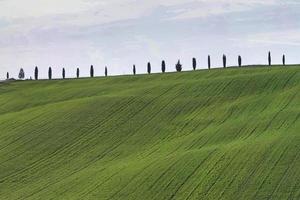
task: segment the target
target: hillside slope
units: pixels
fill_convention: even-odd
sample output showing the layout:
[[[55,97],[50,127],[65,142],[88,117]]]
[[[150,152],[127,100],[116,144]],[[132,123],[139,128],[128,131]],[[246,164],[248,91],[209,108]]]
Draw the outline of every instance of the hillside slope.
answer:
[[[73,80],[12,82],[0,85],[0,199],[300,199],[300,67],[253,68],[232,69],[161,74]]]

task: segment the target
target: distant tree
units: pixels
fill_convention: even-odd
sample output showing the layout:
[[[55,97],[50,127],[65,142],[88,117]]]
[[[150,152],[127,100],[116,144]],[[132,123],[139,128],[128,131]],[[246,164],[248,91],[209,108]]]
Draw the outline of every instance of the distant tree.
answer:
[[[182,70],[182,66],[180,62],[180,61],[179,59],[175,67],[177,72],[181,72]]]
[[[151,72],[151,63],[149,61],[147,65],[147,71],[149,75]]]
[[[7,72],[6,77],[7,81],[10,77],[9,76],[9,72]]]
[[[62,71],[62,78],[65,79],[65,68],[63,68]]]
[[[108,70],[106,66],[105,68],[105,77],[109,76],[108,75]]]
[[[48,79],[51,80],[52,78],[52,69],[53,68],[49,67],[48,72]]]
[[[193,70],[196,70],[197,63],[196,58],[193,58],[192,60]]]
[[[242,65],[242,59],[240,55],[238,57],[238,66],[241,67]]]
[[[227,60],[225,53],[223,56],[223,68],[226,68]]]
[[[34,76],[35,80],[38,80],[38,76],[39,72],[38,71],[38,67],[36,65],[34,72]]]
[[[136,75],[136,67],[137,66],[133,65],[133,75]]]
[[[76,73],[76,77],[79,78],[80,74],[80,70],[81,69],[77,68]]]
[[[20,79],[24,79],[25,77],[25,73],[22,67],[19,72],[18,78]]]
[[[286,65],[285,62],[285,56],[284,54],[282,60],[284,67]]]
[[[208,56],[208,68],[210,71],[211,67],[211,59],[209,54]]]
[[[271,65],[271,60],[272,62],[271,57],[271,52],[269,50],[268,57],[268,63],[270,67]]]
[[[164,60],[163,59],[161,66],[162,73],[165,73],[166,69],[166,64]]]
[[[93,65],[91,65],[90,70],[90,77],[93,78],[94,76],[94,69]]]

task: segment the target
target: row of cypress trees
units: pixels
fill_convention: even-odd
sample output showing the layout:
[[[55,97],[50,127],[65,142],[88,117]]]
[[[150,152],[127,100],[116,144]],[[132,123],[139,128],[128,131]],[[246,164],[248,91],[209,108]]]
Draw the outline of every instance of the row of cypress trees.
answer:
[[[177,72],[181,72],[182,70],[182,66],[180,62],[180,60],[178,60],[177,65],[176,63],[175,68]],[[35,67],[34,74],[34,79],[37,80],[39,79],[39,71],[38,67]],[[165,73],[166,69],[166,62],[163,60],[161,64],[161,69],[162,73]],[[25,73],[23,69],[24,68],[21,68],[19,74],[19,79],[24,79],[25,77]],[[197,66],[197,62],[196,58],[192,58],[192,64],[193,70],[196,70]],[[223,56],[223,68],[227,68],[227,58],[225,54]],[[52,78],[52,69],[53,68],[49,67],[48,72],[48,79],[51,80]],[[268,65],[271,66],[272,62],[271,52],[269,52],[268,55]],[[149,61],[147,64],[147,73],[151,75],[151,64]],[[94,77],[94,67],[95,66],[91,65],[90,70],[90,77]],[[209,54],[207,59],[208,65],[208,69],[211,69],[211,58]],[[242,68],[242,58],[239,54],[238,59],[238,66]],[[80,70],[78,67],[76,70],[76,78],[80,78]],[[64,67],[62,70],[62,78],[65,79],[66,77],[66,72]],[[137,66],[133,65],[133,75],[136,75],[136,67]],[[105,76],[108,76],[108,69],[106,66],[104,72]],[[285,65],[285,55],[283,55],[282,60],[283,65]],[[5,78],[9,79],[9,74],[7,71],[7,77]]]

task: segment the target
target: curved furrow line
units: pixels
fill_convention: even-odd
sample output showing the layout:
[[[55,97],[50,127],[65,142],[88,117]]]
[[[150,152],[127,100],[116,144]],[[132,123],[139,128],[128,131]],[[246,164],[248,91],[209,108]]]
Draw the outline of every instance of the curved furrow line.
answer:
[[[142,168],[138,173],[134,174],[132,178],[127,182],[125,186],[118,190],[109,197],[109,199],[113,199],[123,191],[126,190],[126,189],[128,186],[130,184],[143,173],[148,169],[154,165],[157,161],[158,160],[152,160],[154,161],[150,162],[151,163],[145,166],[147,167]]]
[[[247,166],[248,166],[249,161],[252,159],[251,156],[248,156],[246,160],[243,162],[242,162],[238,165],[238,169],[234,171],[236,172],[233,176],[231,180],[223,189],[218,198],[218,199],[222,199],[220,198],[224,197],[224,195],[228,188],[230,188],[234,181],[237,179],[238,175],[240,175],[240,172]]]
[[[14,127],[11,127],[11,124],[9,125],[11,130],[18,131],[16,130],[20,129],[20,131],[25,131],[23,130],[22,130],[24,126],[25,125],[29,123],[29,122],[33,122],[34,120],[38,119],[44,115],[46,114],[44,113],[42,113],[38,115],[25,121],[26,122],[19,124],[18,122],[18,125]],[[25,137],[27,137],[29,136],[24,134],[19,137],[17,137],[17,138],[6,145],[0,148],[0,151],[2,151],[9,146],[22,139]],[[5,138],[5,135],[3,139],[3,137],[0,137],[0,140],[6,140],[6,138],[11,138],[11,135],[7,135]],[[47,116],[49,114],[48,112]],[[46,124],[45,124],[43,125],[48,125]]]
[[[224,173],[231,165],[231,164],[239,153],[240,153],[242,149],[240,147],[239,149],[233,156],[230,160],[225,167],[213,183],[209,186],[208,190],[205,191],[204,196],[204,197],[207,196],[208,196],[208,195],[214,186],[220,179],[221,177]]]
[[[67,148],[74,145],[74,143],[70,143],[68,144],[63,146],[62,148],[58,149],[49,156],[45,158],[39,160],[33,163],[33,165],[35,165],[40,162],[43,161],[48,160],[52,158],[57,155],[57,154],[67,150]],[[70,134],[75,133],[81,128],[79,128],[75,130],[70,133]],[[80,137],[86,136],[85,134],[81,134],[77,139],[81,139]],[[121,104],[119,108],[120,108],[121,110],[125,108]],[[107,122],[108,120],[108,118],[105,118],[103,122],[104,124],[106,120]],[[110,114],[112,115],[110,116],[112,116],[116,113],[114,112]],[[41,136],[44,133],[40,133]],[[2,163],[2,164],[6,162],[5,161],[3,162]],[[115,112],[119,112],[118,110]],[[24,151],[24,152],[25,153],[27,150]],[[39,132],[38,130],[35,131]],[[35,138],[30,139],[32,140]],[[0,181],[1,183],[3,180]],[[93,120],[96,121],[96,119]],[[17,155],[20,156],[22,155]],[[26,171],[21,171],[24,172]]]
[[[192,164],[192,160],[190,160],[185,162],[180,165],[180,169],[177,168],[179,167],[175,165],[173,169],[171,167],[170,171],[166,172],[166,176],[168,173],[168,176],[163,179],[158,180],[156,187],[156,189],[158,185],[159,189],[156,193],[151,196],[151,199],[155,199],[162,198],[165,193],[169,187],[173,182],[176,178],[176,176],[180,174],[185,168]],[[184,159],[182,158],[179,163],[182,162],[183,162]],[[164,180],[168,182],[164,183]],[[164,198],[165,200],[165,197]]]
[[[73,175],[78,172],[88,167],[90,164],[102,159],[102,158],[115,149],[120,145],[118,145],[116,146],[115,147],[106,149],[100,156],[100,157],[97,158],[90,161],[85,165],[84,166],[79,168],[79,169],[75,171],[69,176],[67,176],[67,178],[71,176],[72,175]],[[143,110],[138,111],[140,112]],[[146,104],[145,108],[147,106]]]
[[[298,72],[296,72],[298,71],[294,72],[286,79],[285,83],[284,83],[282,88],[285,89],[286,89],[287,86],[290,81],[295,77]]]
[[[291,168],[295,166],[295,162],[298,158],[300,154],[300,152],[296,152],[296,154],[289,164],[288,165],[284,171],[284,172],[277,184],[274,188],[274,189],[270,194],[269,192],[269,197],[266,199],[273,199],[273,195],[278,191],[280,187],[283,182],[282,182],[286,177],[288,173],[288,172]]]
[[[215,168],[214,167],[214,166],[218,166],[218,165],[225,157],[227,152],[226,152],[222,154],[221,155],[214,164],[209,170],[207,174],[206,175],[201,177],[201,181],[199,181],[197,185],[193,188],[192,188],[190,193],[189,193],[185,199],[186,200],[190,199],[194,193],[200,186],[203,182],[211,173]]]
[[[263,180],[259,186],[256,190],[254,194],[253,193],[253,198],[256,199],[256,195],[257,197],[259,191],[260,191],[262,187],[270,176],[272,172],[279,162],[283,157],[283,156],[287,151],[289,149],[289,145],[286,145],[286,146],[283,151],[282,150],[278,158],[275,163],[274,162],[271,168],[270,168],[268,173],[267,174],[263,179]]]
[[[278,117],[280,113],[286,109],[294,99],[297,94],[296,92],[288,101],[284,106],[275,113],[269,122],[266,126],[263,131],[264,132],[269,129],[273,121]]]
[[[87,196],[92,194],[94,190],[95,191],[98,188],[111,180],[112,180],[112,178],[116,176],[122,172],[125,168],[126,167],[123,167],[112,175],[107,178],[98,184],[97,184],[92,188],[86,192],[80,195],[80,198],[77,199],[83,199],[87,197]]]
[[[163,177],[175,166],[179,163],[181,159],[179,158],[174,161],[176,162],[174,162],[159,175],[150,186],[148,189],[148,190],[152,190]]]
[[[241,190],[242,192],[243,188],[247,188],[248,185],[251,177],[253,177],[253,176],[259,169],[264,163],[263,161],[266,160],[267,156],[272,152],[272,148],[268,147],[266,151],[263,154],[261,158],[261,159],[258,160],[257,163],[251,172],[252,173],[249,173],[247,177],[244,177],[244,181],[239,185],[237,190],[234,194],[233,196],[235,196],[240,195],[238,197],[238,199],[243,198],[240,196],[241,194]]]
[[[61,178],[56,181],[57,182],[52,182],[45,185],[41,188],[39,188],[35,191],[34,191],[30,194],[27,196],[30,197],[36,195],[45,190],[48,189],[54,185],[56,185],[60,183],[66,179],[70,178],[71,177],[77,173],[81,171],[80,170],[76,170],[74,171],[73,171],[70,173],[66,175],[64,176],[66,177],[59,177]],[[102,173],[100,172],[105,171],[106,168],[103,168],[99,170],[98,173]]]
[[[177,93],[176,96],[172,97],[170,101],[169,101],[163,106],[162,106],[163,108],[158,111],[157,114],[158,116],[161,113],[163,113],[163,111],[167,110],[170,105],[173,106],[171,105],[173,101],[174,102],[175,102],[176,98],[180,96],[180,93]],[[166,118],[165,120],[169,120],[170,122],[170,123],[176,119],[177,115],[170,115],[169,114],[170,118]],[[150,140],[158,135],[156,134],[160,132],[160,130],[159,130],[154,134],[152,134],[151,138],[148,139]],[[184,107],[189,104],[187,103],[182,107]],[[155,119],[154,117],[153,119]]]
[[[197,140],[192,142],[192,143],[188,149],[190,149],[194,148],[195,144],[196,146],[198,142],[202,140],[203,137],[205,137],[204,135],[199,139]],[[231,116],[233,112],[232,111],[231,109],[228,115],[227,113],[227,117],[223,117],[223,119],[219,124],[218,126],[220,127],[227,119],[225,118],[230,117],[230,114]],[[226,85],[222,84],[220,84],[224,86],[223,88],[221,91],[225,90],[225,88],[226,88],[228,84]],[[209,140],[208,138],[207,142],[202,145],[201,148],[206,145]],[[231,80],[230,84],[232,82]],[[205,127],[204,131],[206,129]],[[207,127],[209,127],[208,125]],[[216,132],[218,132],[217,130]]]
[[[178,193],[181,188],[186,184],[191,177],[195,175],[195,174],[200,168],[203,164],[204,163],[209,159],[211,155],[215,153],[217,150],[215,149],[209,153],[208,156],[207,156],[202,160],[201,161],[192,172],[192,173],[189,174],[183,181],[176,189],[172,195],[170,196],[172,197],[167,198],[170,200],[175,198],[177,193]]]

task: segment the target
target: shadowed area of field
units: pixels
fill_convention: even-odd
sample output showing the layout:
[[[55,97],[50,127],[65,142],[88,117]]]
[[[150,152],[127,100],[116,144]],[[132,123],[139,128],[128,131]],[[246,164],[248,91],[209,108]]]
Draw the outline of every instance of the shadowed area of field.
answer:
[[[0,84],[0,199],[232,199],[300,199],[300,66],[288,67],[255,67],[207,70],[191,72],[70,80],[10,82]]]

